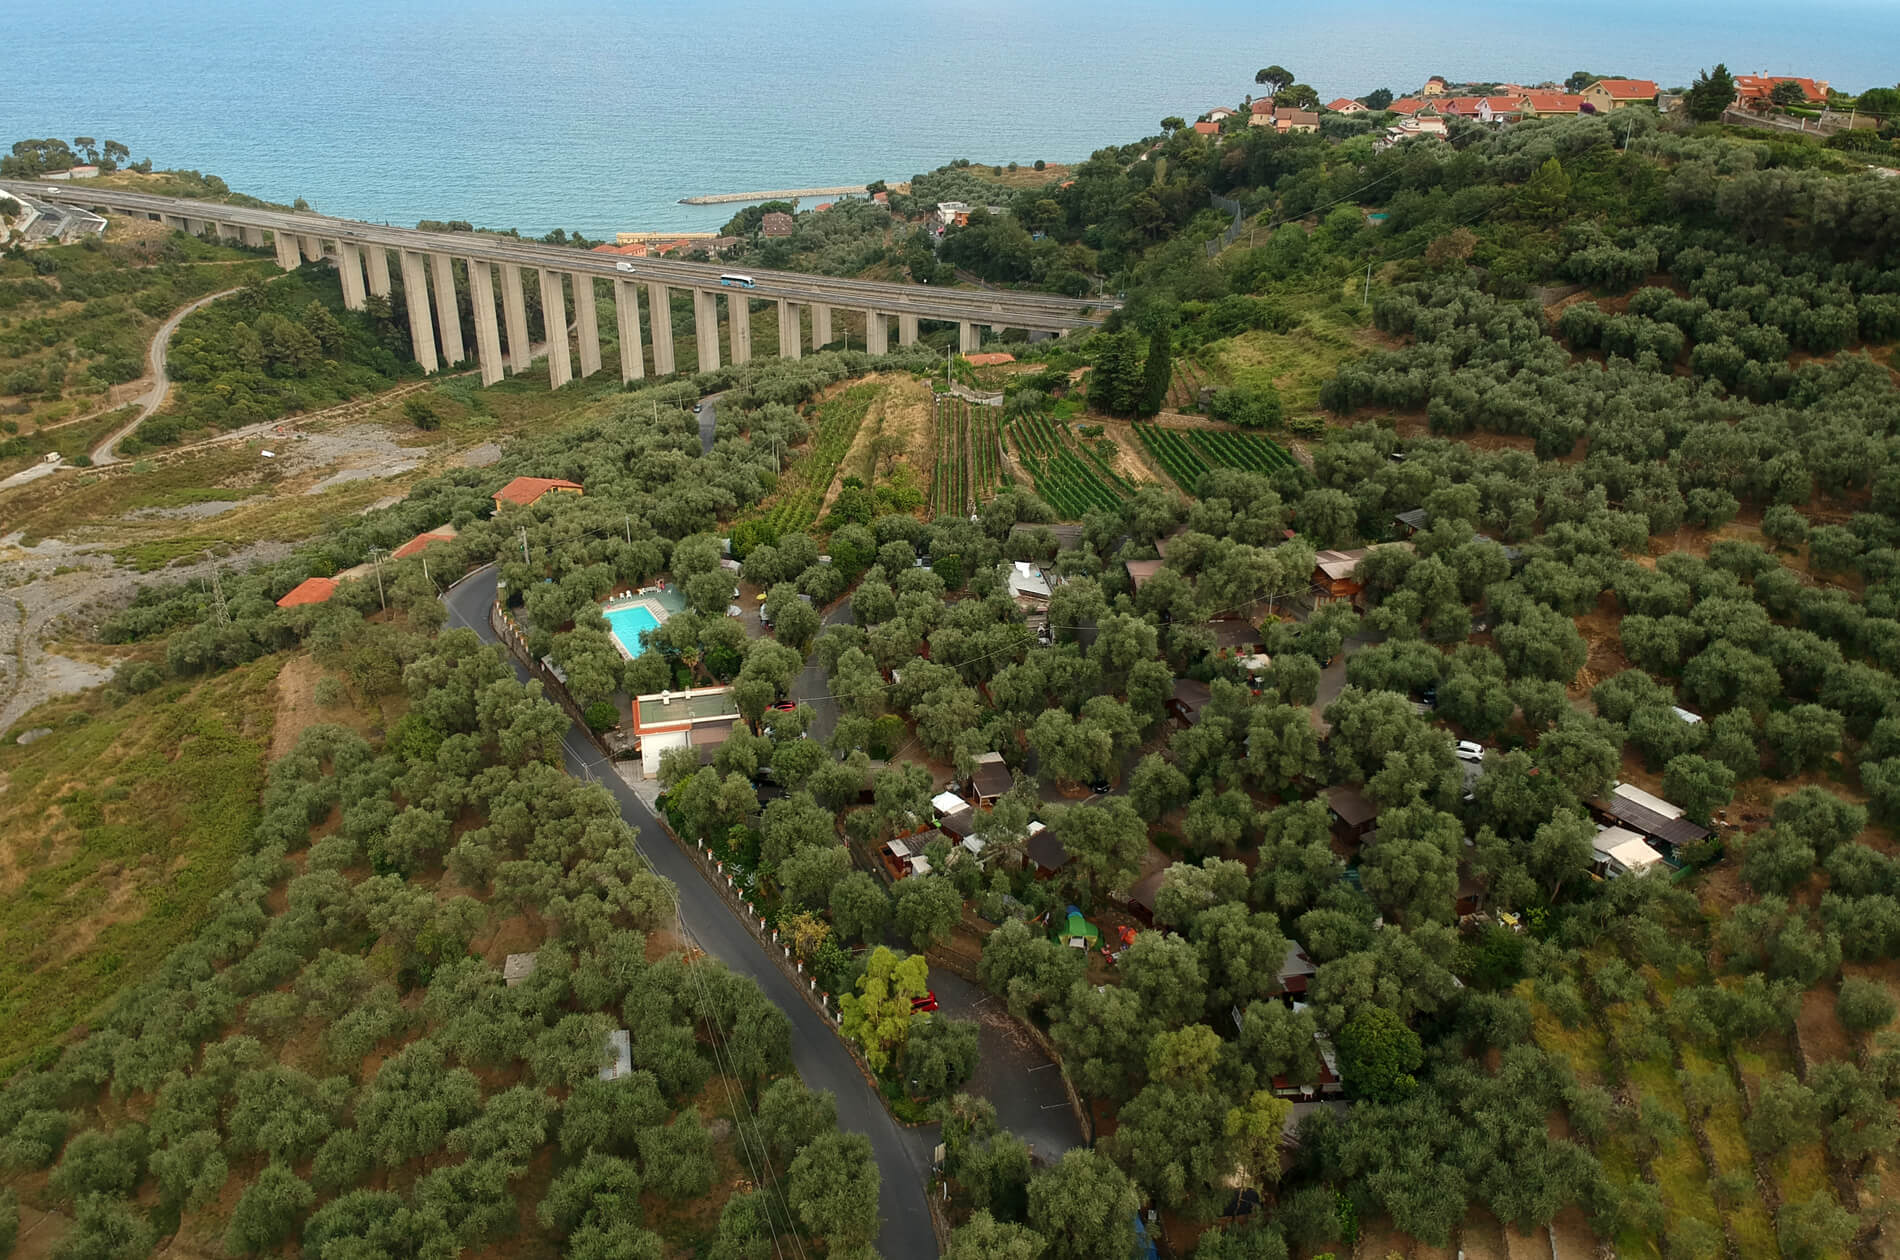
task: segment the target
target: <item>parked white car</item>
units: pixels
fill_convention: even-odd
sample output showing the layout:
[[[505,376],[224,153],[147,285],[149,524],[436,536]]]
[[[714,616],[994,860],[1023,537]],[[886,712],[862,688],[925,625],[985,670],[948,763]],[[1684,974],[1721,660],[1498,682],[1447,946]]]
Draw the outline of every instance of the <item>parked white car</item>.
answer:
[[[1456,743],[1455,754],[1459,759],[1469,762],[1482,762],[1485,750],[1481,744],[1467,740],[1461,740]]]

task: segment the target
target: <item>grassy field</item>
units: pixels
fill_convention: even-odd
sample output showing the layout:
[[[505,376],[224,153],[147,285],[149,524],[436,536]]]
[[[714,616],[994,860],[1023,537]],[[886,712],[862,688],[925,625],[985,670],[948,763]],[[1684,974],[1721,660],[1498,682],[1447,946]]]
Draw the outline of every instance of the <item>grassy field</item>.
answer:
[[[274,712],[274,681],[282,658],[268,658],[200,683],[172,683],[141,696],[116,700],[100,689],[44,706],[7,732],[0,748],[0,881],[9,911],[0,921],[0,1077],[70,1028],[85,1021],[118,990],[150,973],[170,948],[190,937],[223,884],[232,859],[245,852],[257,811]],[[44,726],[50,733],[23,747],[15,741],[20,732]]]
[[[1300,323],[1285,334],[1253,329],[1210,346],[1198,356],[1206,361],[1214,378],[1233,385],[1273,385],[1280,393],[1289,417],[1317,412],[1320,387],[1336,373],[1339,364],[1372,348],[1363,331],[1350,321],[1339,307],[1305,311]]]

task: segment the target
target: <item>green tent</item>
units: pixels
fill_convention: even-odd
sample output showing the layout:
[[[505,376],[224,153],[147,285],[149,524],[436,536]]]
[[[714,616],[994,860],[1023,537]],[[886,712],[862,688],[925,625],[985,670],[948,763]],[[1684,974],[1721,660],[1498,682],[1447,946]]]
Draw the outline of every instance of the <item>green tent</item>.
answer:
[[[1058,940],[1065,944],[1069,944],[1079,939],[1084,949],[1094,949],[1100,944],[1100,930],[1085,918],[1077,906],[1071,905],[1067,909],[1067,919],[1057,936]]]

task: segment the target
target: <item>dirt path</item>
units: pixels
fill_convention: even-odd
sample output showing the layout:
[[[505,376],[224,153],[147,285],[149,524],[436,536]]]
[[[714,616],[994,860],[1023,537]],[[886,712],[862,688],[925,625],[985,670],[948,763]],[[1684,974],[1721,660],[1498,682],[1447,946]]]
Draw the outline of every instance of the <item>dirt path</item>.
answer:
[[[94,467],[109,465],[119,461],[115,451],[118,443],[164,404],[169,392],[170,381],[166,371],[166,355],[169,341],[184,318],[215,301],[237,292],[240,288],[230,288],[200,298],[170,315],[155,333],[148,352],[152,385],[141,401],[139,414],[126,425],[108,435],[90,454]]]

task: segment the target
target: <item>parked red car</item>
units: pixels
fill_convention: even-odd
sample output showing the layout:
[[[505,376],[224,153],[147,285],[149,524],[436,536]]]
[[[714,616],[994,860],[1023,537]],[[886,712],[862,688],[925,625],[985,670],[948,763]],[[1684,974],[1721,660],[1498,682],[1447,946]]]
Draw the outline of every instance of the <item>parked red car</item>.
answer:
[[[937,1010],[939,1005],[937,995],[932,991],[928,991],[924,996],[913,999],[913,1012],[933,1012]]]

